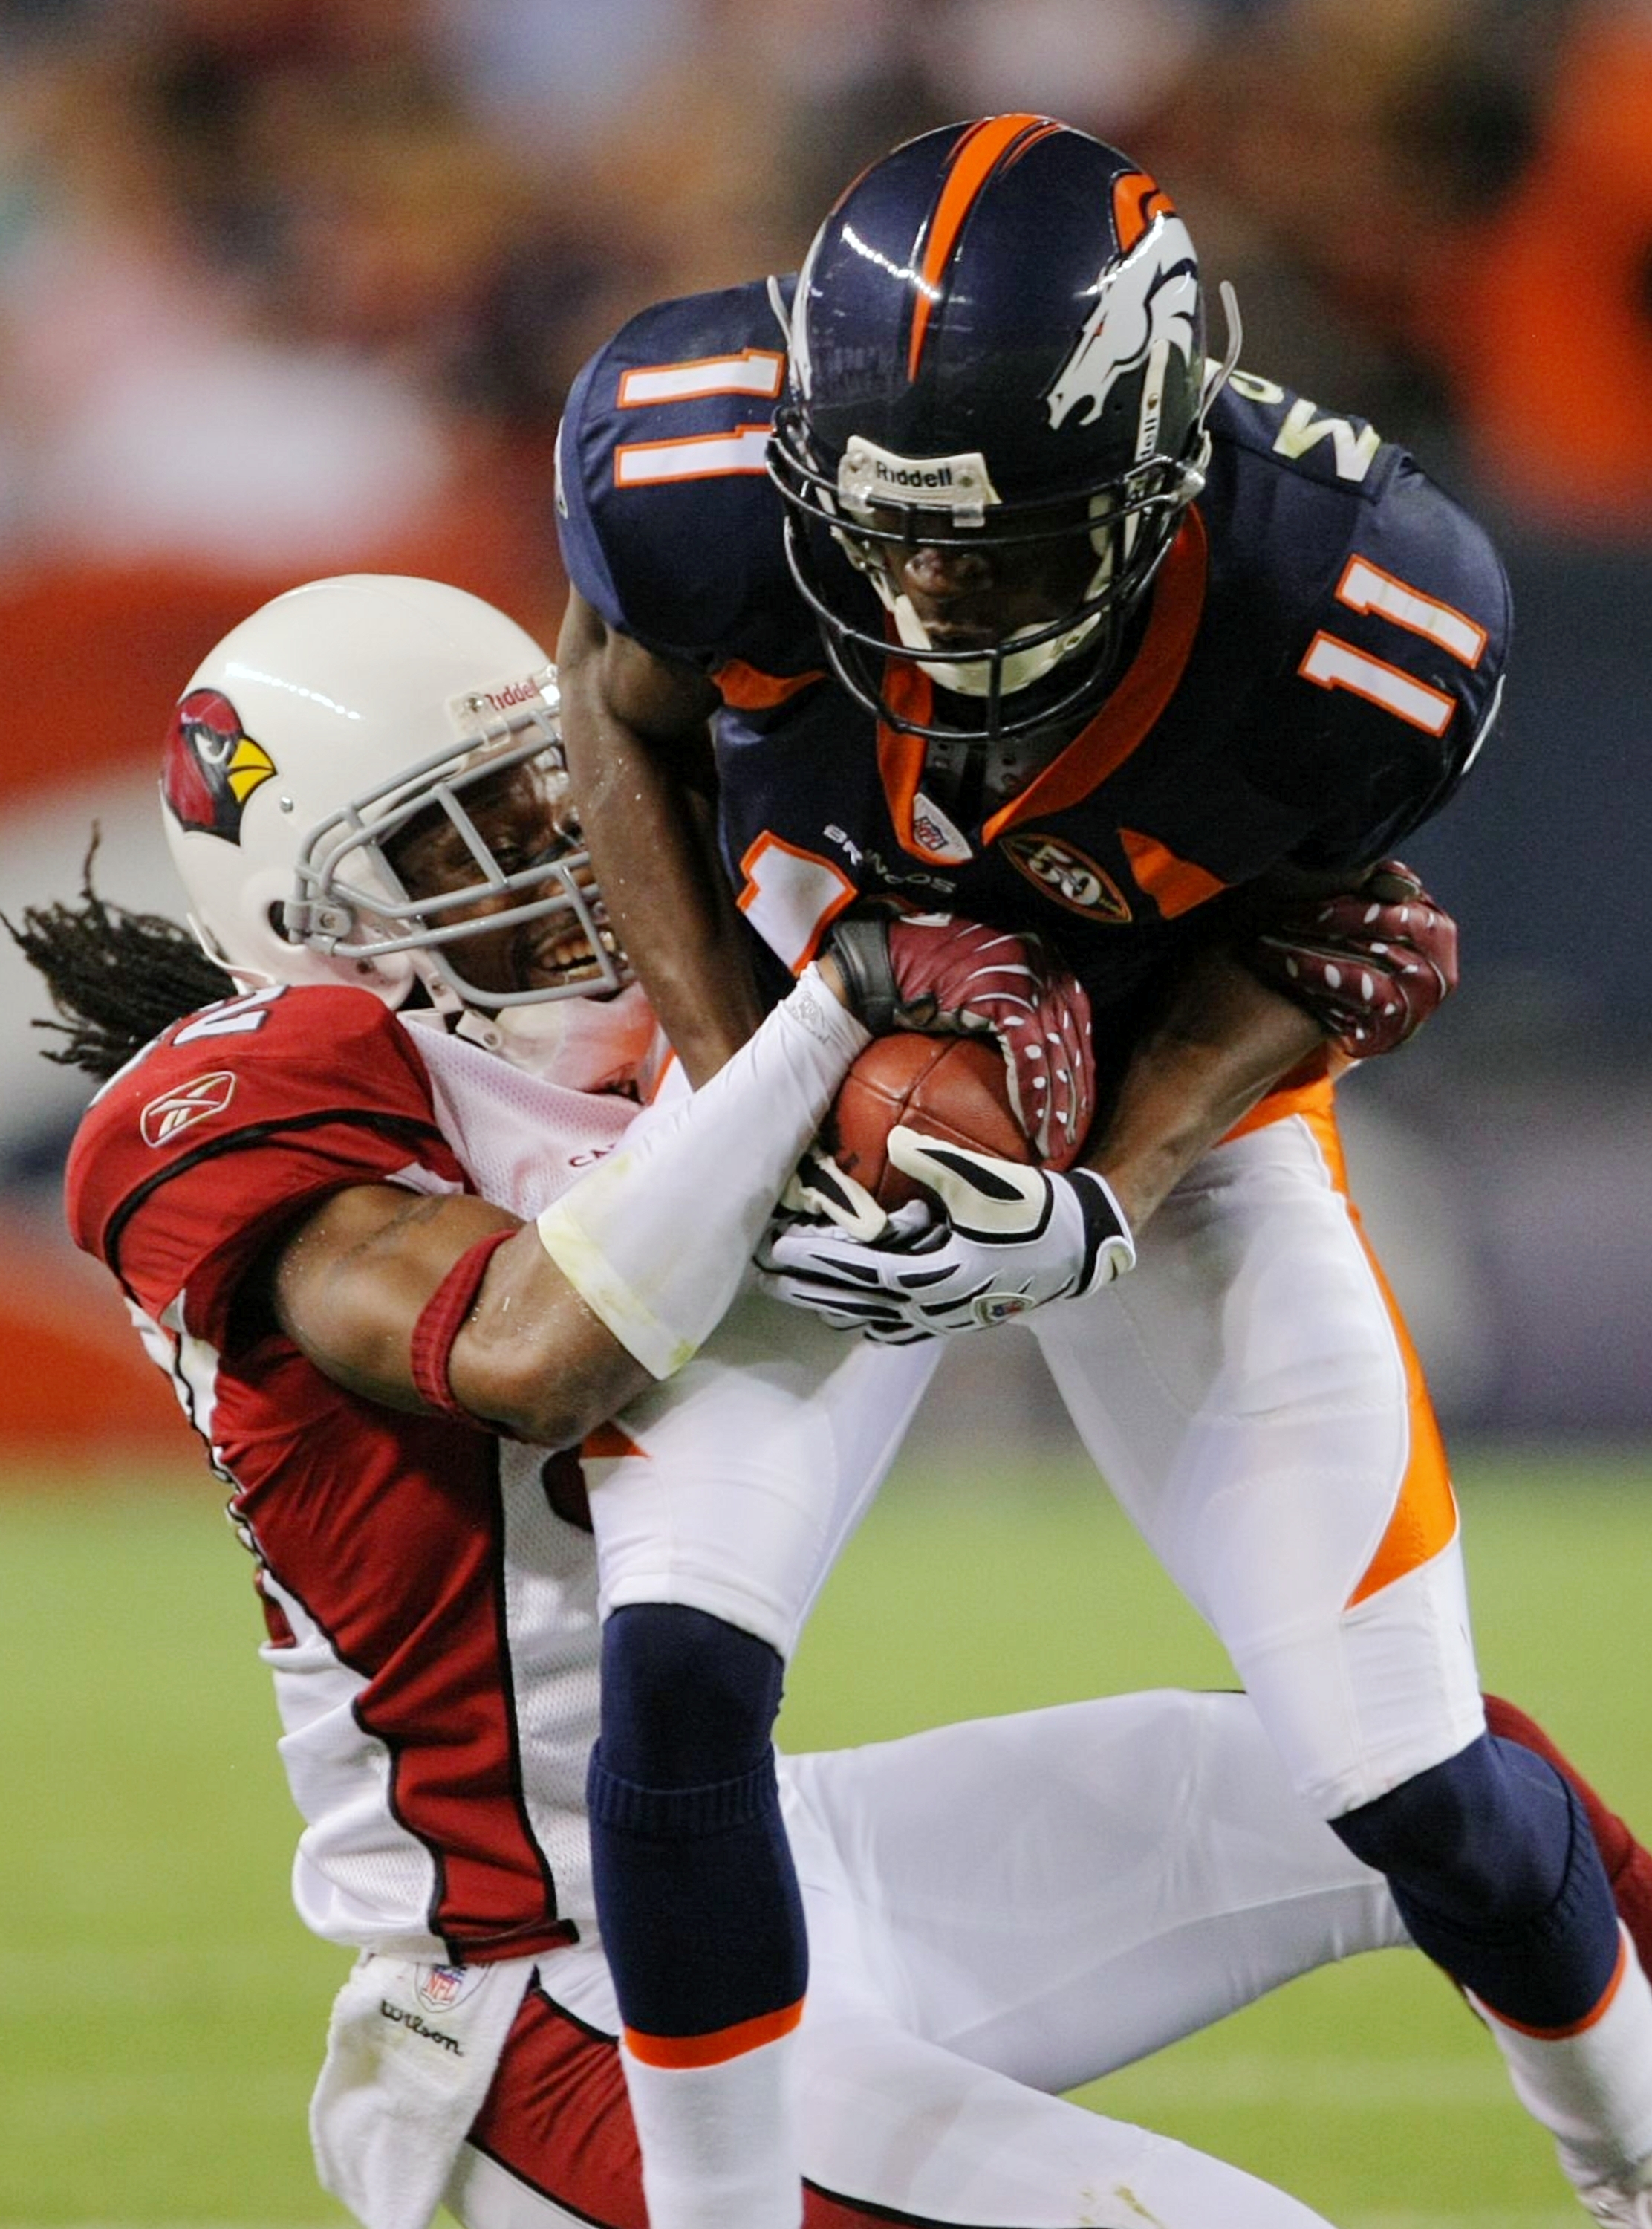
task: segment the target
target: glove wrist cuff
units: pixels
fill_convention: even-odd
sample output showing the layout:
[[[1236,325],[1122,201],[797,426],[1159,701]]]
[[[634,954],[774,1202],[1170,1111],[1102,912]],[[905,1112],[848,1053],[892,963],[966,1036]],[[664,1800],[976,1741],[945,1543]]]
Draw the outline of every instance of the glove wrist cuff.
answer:
[[[1081,1169],[1068,1172],[1065,1179],[1077,1193],[1085,1233],[1085,1256],[1079,1276],[1074,1289],[1075,1296],[1086,1296],[1136,1267],[1136,1243],[1123,1210],[1106,1180],[1093,1170]]]
[[[874,1036],[893,1029],[901,1008],[889,946],[889,924],[886,920],[864,915],[840,920],[831,928],[825,947],[840,969],[855,1013]]]

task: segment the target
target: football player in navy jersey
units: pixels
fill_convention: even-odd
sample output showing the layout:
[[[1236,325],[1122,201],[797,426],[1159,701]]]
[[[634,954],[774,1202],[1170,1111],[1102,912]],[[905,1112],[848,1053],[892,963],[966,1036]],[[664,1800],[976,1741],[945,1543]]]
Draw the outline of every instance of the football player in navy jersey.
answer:
[[[939,906],[1053,938],[1090,992],[1105,1102],[1077,1167],[1026,1174],[897,1132],[893,1156],[933,1197],[874,1239],[802,1224],[777,1230],[767,1254],[774,1290],[878,1342],[915,1342],[1024,1318],[1099,1469],[1228,1648],[1299,1792],[1391,1885],[1415,1937],[1469,1991],[1584,2200],[1602,2220],[1652,2220],[1652,1989],[1617,1926],[1592,1841],[1559,1782],[1489,1731],[1477,1697],[1453,1493],[1420,1370],[1350,1209],[1332,1108],[1335,1072],[1401,1042],[1450,985],[1455,960],[1440,922],[1389,855],[1457,789],[1495,719],[1511,626],[1504,570],[1483,530],[1405,453],[1362,421],[1239,369],[1234,304],[1224,355],[1210,358],[1194,245],[1169,195],[1130,159],[1048,117],[1010,113],[926,133],[868,167],[824,220],[797,275],[661,304],[632,319],[580,373],[559,436],[559,519],[573,593],[560,641],[567,745],[593,856],[634,962],[692,1076],[714,1074],[841,915]],[[1368,928],[1357,965],[1315,948],[1315,923]],[[719,872],[708,865],[695,794],[714,800]]]
[[[656,1395],[626,1285],[638,1274],[686,1346],[750,1239],[728,1222],[777,1181],[846,1044],[800,995],[682,1116],[642,1117],[660,1047],[591,876],[557,743],[554,678],[534,643],[490,607],[436,583],[357,575],[276,598],[209,654],[177,705],[162,766],[164,817],[196,933],[97,901],[29,912],[17,934],[68,1020],[67,1057],[103,1079],[71,1155],[68,1211],[79,1241],[106,1262],[207,1447],[254,1568],[302,1834],[292,1889],[308,1925],[362,1954],[339,1998],[312,2121],[323,2177],[372,2229],[422,2229],[440,2199],[471,2229],[567,2221],[643,2229],[638,2123],[621,2046],[627,1947],[599,1940],[586,1801],[586,1754],[608,1710],[611,1652],[640,1538],[650,1586],[686,1545],[720,1587],[783,1538],[794,1484],[807,1555],[833,1545],[832,1465],[849,1503],[869,1488],[927,1352],[882,1353],[768,1306],[720,1332]],[[813,1962],[810,2014],[795,2033],[797,2160],[777,2199],[767,2129],[742,2132],[715,2059],[679,2070],[702,2112],[688,2187],[649,2182],[647,2218],[767,2223],[803,2208],[810,2229],[876,2222],[1062,2224],[1074,2204],[1111,2229],[1149,2211],[1170,2229],[1312,2229],[1303,2208],[1253,2178],[1057,2097],[1317,1962],[1404,1939],[1387,1891],[1294,1802],[1245,1698],[1164,1694],[1103,1700],[778,1765]],[[669,1893],[682,1854],[657,1834],[650,1988],[750,1988],[755,1878],[736,1806],[717,1807],[726,1917],[685,1943]],[[1489,1701],[1499,1730],[1573,1779],[1636,1940],[1652,1940],[1652,1860],[1526,1718]],[[890,937],[892,959],[961,950],[1002,980],[1010,941],[956,926]],[[716,1738],[720,1699],[696,1686],[661,1704],[683,1742]]]

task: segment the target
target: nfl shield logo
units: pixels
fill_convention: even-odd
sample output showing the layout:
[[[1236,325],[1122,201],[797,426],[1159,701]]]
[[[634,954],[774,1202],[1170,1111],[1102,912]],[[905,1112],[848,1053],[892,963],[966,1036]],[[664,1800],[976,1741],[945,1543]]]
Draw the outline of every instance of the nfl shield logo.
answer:
[[[432,1967],[420,1969],[415,1981],[415,1993],[419,2002],[428,2012],[441,2013],[457,2004],[467,1992],[470,1985],[477,1977],[477,1970],[447,1967]]]

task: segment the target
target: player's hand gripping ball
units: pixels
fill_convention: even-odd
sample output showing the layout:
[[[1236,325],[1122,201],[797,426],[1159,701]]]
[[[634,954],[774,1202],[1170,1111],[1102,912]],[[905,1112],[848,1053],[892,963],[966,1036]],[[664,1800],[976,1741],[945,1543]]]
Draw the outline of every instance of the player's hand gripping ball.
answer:
[[[873,1030],[897,1032],[861,1057],[838,1110],[837,1134],[844,1150],[860,1153],[874,1174],[859,1178],[873,1190],[883,1170],[881,1140],[900,1120],[978,1150],[1064,1169],[1078,1157],[1094,1115],[1095,1074],[1089,1002],[1082,986],[1041,936],[1002,931],[946,914],[899,915],[869,910],[839,920],[828,943],[859,1012]],[[912,1031],[943,1039],[925,1048],[902,1038]],[[996,1047],[996,1071],[978,1052]]]
[[[1305,1008],[1321,1025],[1332,1044],[1351,1060],[1380,1056],[1406,1041],[1457,986],[1457,925],[1401,861],[1388,858],[1372,869],[1355,890],[1283,905],[1258,923],[1254,938],[1240,955],[1259,978]]]
[[[1036,1158],[1034,1146],[1012,1102],[1005,1059],[991,1037],[899,1031],[876,1039],[857,1057],[837,1095],[823,1140],[837,1167],[891,1211],[921,1196],[918,1183],[888,1159],[888,1137],[901,1124],[930,1138],[1025,1165]]]
[[[774,1298],[811,1313],[835,1328],[861,1332],[875,1344],[902,1345],[991,1326],[1056,1301],[1087,1297],[1135,1266],[1135,1245],[1120,1203],[1096,1172],[1053,1172],[985,1157],[898,1127],[889,1137],[890,1159],[924,1187],[919,1198],[889,1217],[883,1233],[868,1242],[841,1228],[810,1224],[772,1228],[758,1258],[764,1287]]]

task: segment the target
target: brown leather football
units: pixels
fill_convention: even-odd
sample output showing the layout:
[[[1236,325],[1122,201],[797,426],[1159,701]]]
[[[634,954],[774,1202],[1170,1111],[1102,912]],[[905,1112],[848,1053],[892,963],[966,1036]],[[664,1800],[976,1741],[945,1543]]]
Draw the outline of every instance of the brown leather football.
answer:
[[[899,1031],[877,1038],[857,1057],[839,1092],[826,1135],[838,1165],[891,1211],[919,1196],[922,1189],[887,1159],[888,1131],[900,1123],[951,1143],[1026,1164],[1034,1156],[1010,1102],[1006,1061],[993,1040],[984,1037]]]

